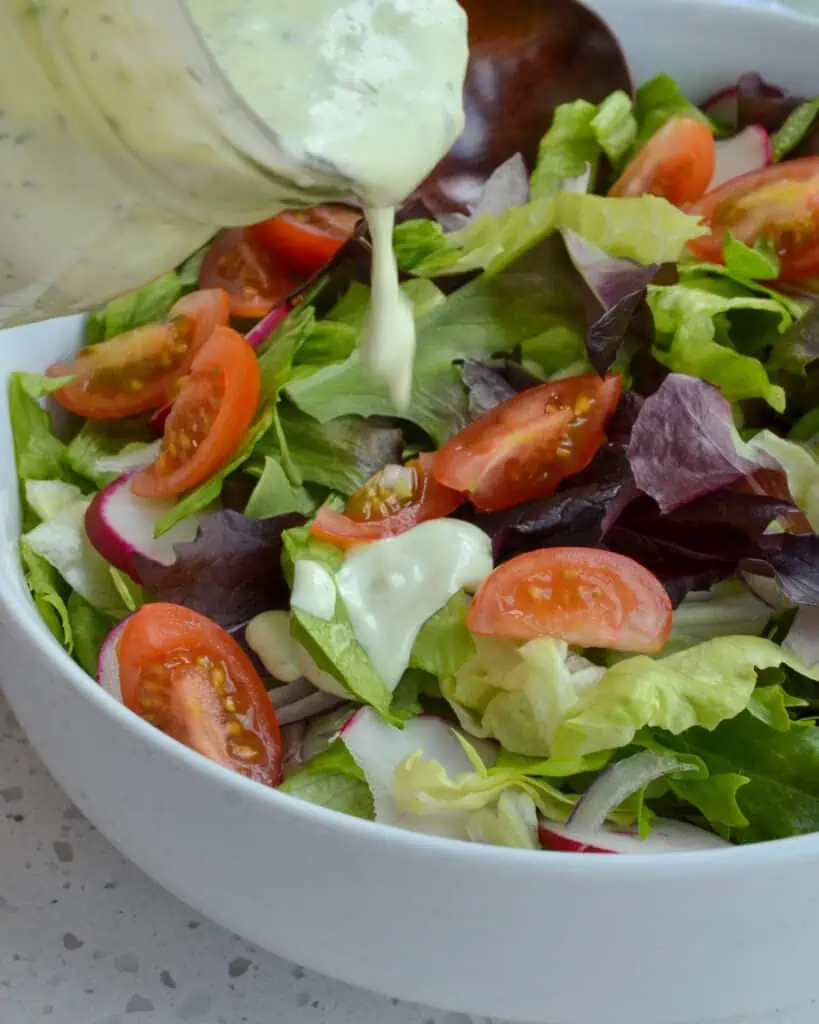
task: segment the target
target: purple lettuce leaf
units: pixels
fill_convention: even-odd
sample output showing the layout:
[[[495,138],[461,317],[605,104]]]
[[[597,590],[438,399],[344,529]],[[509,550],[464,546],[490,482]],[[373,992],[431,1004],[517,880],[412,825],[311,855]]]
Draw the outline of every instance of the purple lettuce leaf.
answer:
[[[224,510],[206,517],[194,541],[175,545],[177,560],[172,566],[165,566],[143,556],[137,556],[136,569],[147,592],[155,599],[181,605],[203,614],[229,630],[236,628],[263,611],[288,608],[290,592],[281,570],[282,532],[305,523],[304,517],[293,514],[264,519],[249,518],[236,511]]]
[[[546,382],[528,372],[516,358],[514,353],[488,363],[482,363],[471,360],[464,360],[462,367],[463,381],[469,393],[469,415],[471,420],[475,420],[500,404],[521,392]]]
[[[739,567],[744,571],[771,576],[776,579],[786,597],[796,604],[819,606],[819,538],[814,534],[801,534],[784,533],[765,536],[760,540],[758,552],[745,558]]]
[[[491,513],[461,512],[492,537],[494,556],[497,564],[524,552],[557,545],[585,546],[594,547],[602,543],[607,513],[620,494],[631,485],[631,474],[624,448],[618,445],[604,445],[584,472],[567,479],[553,496],[524,503],[508,510]]]
[[[667,376],[658,390],[643,403],[632,429],[628,455],[637,488],[655,500],[664,514],[755,472],[761,465],[739,454],[730,405],[717,388],[697,378],[675,373]]]
[[[611,368],[638,312],[644,304],[647,287],[660,270],[660,265],[642,265],[628,259],[610,256],[574,232],[566,230],[563,234],[568,254],[586,286],[585,304],[588,327],[586,344],[590,362],[596,371],[602,375]]]

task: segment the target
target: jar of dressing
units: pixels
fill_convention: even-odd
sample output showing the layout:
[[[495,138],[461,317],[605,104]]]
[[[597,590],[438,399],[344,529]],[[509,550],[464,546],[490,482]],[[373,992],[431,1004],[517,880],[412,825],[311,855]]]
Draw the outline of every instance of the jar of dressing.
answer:
[[[0,16],[0,326],[86,310],[141,285],[182,261],[222,226],[251,224],[287,208],[353,197],[382,213],[408,195],[451,146],[464,126],[461,93],[467,58],[466,18],[455,0],[164,0],[4,0]]]

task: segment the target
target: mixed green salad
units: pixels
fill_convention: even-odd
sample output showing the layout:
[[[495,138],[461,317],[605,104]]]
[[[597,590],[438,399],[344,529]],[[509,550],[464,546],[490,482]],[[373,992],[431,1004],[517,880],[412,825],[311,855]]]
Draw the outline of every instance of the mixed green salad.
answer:
[[[697,109],[666,75],[596,105],[580,99],[557,108],[532,169],[515,156],[488,178],[480,204],[436,220],[408,207],[393,241],[419,331],[411,407],[399,417],[356,349],[368,308],[370,249],[356,210],[326,206],[223,234],[179,269],[90,316],[83,349],[40,374],[11,375],[10,406],[23,509],[20,551],[26,582],[47,626],[69,654],[132,712],[230,770],[337,811],[436,835],[531,849],[616,852],[679,850],[776,839],[819,830],[819,311],[819,102],[800,100],[750,74]]]

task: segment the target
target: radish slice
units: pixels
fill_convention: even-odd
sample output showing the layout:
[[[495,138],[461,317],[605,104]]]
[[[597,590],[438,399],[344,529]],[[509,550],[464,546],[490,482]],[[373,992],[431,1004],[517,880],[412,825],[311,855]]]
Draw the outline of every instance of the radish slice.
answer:
[[[99,652],[97,667],[97,681],[104,690],[122,704],[122,697],[117,647],[118,642],[130,617],[122,621],[107,635]]]
[[[545,850],[562,852],[620,854],[663,854],[732,847],[730,843],[714,834],[690,824],[670,819],[657,819],[654,823],[651,834],[645,839],[639,839],[638,829],[622,830],[605,829],[580,834],[567,825],[550,822],[540,823],[539,834],[541,844]]]
[[[407,721],[402,729],[390,726],[371,709],[365,707],[357,711],[343,727],[340,737],[364,775],[373,796],[376,821],[412,831],[453,838],[468,839],[467,824],[470,812],[456,811],[425,815],[414,814],[401,810],[395,801],[392,785],[394,770],[404,759],[420,750],[424,752],[425,758],[439,762],[451,777],[475,771],[450,724],[439,718],[423,716]]]
[[[113,482],[95,497],[85,514],[85,529],[90,542],[102,557],[136,581],[140,582],[135,566],[135,557],[140,554],[164,566],[172,565],[177,558],[173,545],[194,540],[202,520],[202,516],[191,516],[158,539],[154,536],[157,521],[173,507],[173,502],[148,500],[137,497],[132,493],[129,484],[132,474],[126,474]]]
[[[604,824],[608,815],[626,799],[649,783],[674,771],[692,770],[693,766],[682,762],[673,757],[647,750],[619,762],[609,767],[596,779],[576,805],[567,823],[567,827],[574,834],[586,835],[597,832]]]
[[[730,180],[767,166],[773,162],[770,134],[761,125],[751,125],[731,138],[716,141],[716,162],[714,174],[709,186],[710,191]]]
[[[735,128],[738,122],[739,114],[738,106],[740,98],[776,99],[784,97],[785,93],[779,87],[765,81],[758,74],[750,73],[742,76],[736,84],[718,91],[702,104],[701,109],[707,116],[720,123]]]

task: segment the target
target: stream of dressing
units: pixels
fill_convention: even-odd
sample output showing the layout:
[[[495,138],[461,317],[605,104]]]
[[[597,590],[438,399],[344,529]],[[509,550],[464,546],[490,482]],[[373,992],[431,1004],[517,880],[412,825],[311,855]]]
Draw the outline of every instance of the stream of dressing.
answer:
[[[305,206],[315,202],[317,186],[328,191],[327,199],[355,196],[365,209],[373,241],[372,306],[362,340],[362,354],[373,372],[386,382],[395,406],[406,409],[410,397],[415,338],[412,309],[400,289],[392,244],[394,210],[448,151],[464,127],[462,89],[468,54],[466,16],[456,0],[188,0],[188,8],[217,63],[245,101],[275,134],[278,146],[291,157],[297,168],[296,186],[305,189]]]

